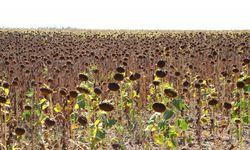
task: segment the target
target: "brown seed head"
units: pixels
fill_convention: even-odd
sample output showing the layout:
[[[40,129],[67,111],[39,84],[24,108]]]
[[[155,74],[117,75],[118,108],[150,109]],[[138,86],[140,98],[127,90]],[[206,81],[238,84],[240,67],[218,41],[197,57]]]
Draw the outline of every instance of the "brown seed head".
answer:
[[[168,97],[173,98],[177,96],[177,93],[174,89],[168,88],[164,90],[164,92]]]
[[[117,83],[109,83],[108,86],[109,90],[113,91],[117,91],[121,88],[120,87]]]
[[[164,104],[160,103],[154,103],[152,107],[156,112],[164,112],[166,110],[166,106]]]
[[[104,111],[110,112],[111,111],[115,108],[114,107],[112,104],[106,103],[101,103],[100,105],[99,103],[99,108]]]
[[[79,116],[78,119],[79,124],[83,125],[81,126],[86,126],[87,124],[87,118],[84,116]]]
[[[25,133],[25,129],[21,127],[16,127],[15,130],[16,135],[20,136],[24,134]]]

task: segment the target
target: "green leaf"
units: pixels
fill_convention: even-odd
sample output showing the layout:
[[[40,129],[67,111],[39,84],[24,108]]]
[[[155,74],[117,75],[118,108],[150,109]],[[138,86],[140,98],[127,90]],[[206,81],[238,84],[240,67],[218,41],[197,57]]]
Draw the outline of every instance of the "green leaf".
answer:
[[[189,127],[188,124],[185,119],[179,119],[178,122],[179,129],[180,128],[185,131],[187,131],[188,127]]]
[[[175,99],[172,101],[172,103],[178,110],[182,110],[187,108],[187,106],[185,104],[182,99],[177,99],[179,100]]]
[[[246,86],[245,85],[244,90],[245,92],[249,92],[250,94],[250,85]]]
[[[116,124],[117,120],[113,119],[108,119],[106,123],[106,125],[109,129],[110,128],[114,125]]]
[[[34,94],[32,90],[31,90],[27,92],[26,93],[25,95],[30,98],[33,97],[33,93]]]
[[[70,116],[70,120],[73,122],[75,122],[77,119],[78,114],[75,112],[73,112]]]
[[[81,100],[80,99],[77,103],[79,106],[79,108],[83,108],[84,109],[86,105],[85,106],[85,101]]]
[[[124,132],[124,127],[120,125],[118,126],[116,126],[116,130],[118,134],[123,134]]]
[[[249,118],[250,120],[249,115],[248,117],[247,115],[243,117],[243,122],[247,124],[249,124],[250,122]]]
[[[97,130],[95,136],[96,139],[100,141],[101,140],[105,138],[106,132],[104,130],[98,129]]]
[[[164,119],[167,120],[171,118],[174,114],[173,110],[169,110],[165,112],[163,116]]]
[[[177,145],[177,140],[174,138],[172,138],[171,141],[173,145],[172,149],[173,148],[176,149]]]
[[[168,131],[168,136],[171,138],[177,138],[179,135],[176,130],[174,126],[170,126],[169,133]]]
[[[83,100],[84,98],[82,94],[77,96],[77,101]]]
[[[30,118],[31,116],[31,112],[27,110],[25,110],[22,114],[22,118],[25,119],[25,120]]]
[[[77,101],[76,105],[78,105],[77,108],[78,109],[79,108],[83,108],[83,110],[86,106],[86,103],[85,103],[83,95],[82,94],[77,97]]]
[[[241,103],[241,109],[245,110],[247,107],[247,101],[246,100],[242,100]]]
[[[187,139],[187,143],[190,144],[192,143],[192,139],[193,140],[191,135],[189,135]]]
[[[162,120],[164,121],[160,121],[158,124],[158,128],[159,126],[160,131],[164,131],[166,128],[166,124],[167,126],[166,120]]]

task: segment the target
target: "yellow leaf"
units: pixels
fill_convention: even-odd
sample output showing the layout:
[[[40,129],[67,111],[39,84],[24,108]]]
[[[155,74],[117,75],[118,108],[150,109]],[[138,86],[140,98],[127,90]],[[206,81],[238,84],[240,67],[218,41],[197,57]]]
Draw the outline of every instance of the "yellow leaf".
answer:
[[[4,104],[10,105],[11,103],[10,104],[10,99],[7,99],[6,103]]]
[[[100,120],[98,118],[94,123],[95,127],[96,126],[100,123]]]
[[[72,124],[71,126],[71,130],[77,129],[80,128],[80,125],[76,124]]]
[[[197,95],[196,96],[196,92],[195,93],[194,91],[193,96],[195,99]]]
[[[9,93],[9,89],[4,89],[6,95],[7,97]]]
[[[9,112],[5,110],[2,110],[0,111],[6,114],[9,113]]]
[[[95,128],[92,133],[93,134],[93,138],[94,136],[95,138],[97,131],[98,128]]]
[[[132,91],[132,96],[133,98],[137,96],[137,94],[135,90]]]
[[[207,115],[208,113],[208,109],[204,109],[204,114]]]
[[[152,86],[150,89],[150,93],[153,94],[155,90],[154,89]]]
[[[35,123],[34,125],[36,126],[39,126],[43,124],[45,119],[46,118],[41,118],[36,122]]]
[[[157,130],[157,129],[154,125],[151,130],[151,132],[153,132]]]
[[[161,79],[157,76],[156,75],[154,80],[159,80]]]
[[[59,103],[58,102],[54,108],[54,111],[58,113],[59,112],[61,112],[63,108],[61,107]]]
[[[44,110],[49,106],[49,102],[48,102],[43,105],[42,106],[42,110]]]
[[[47,105],[43,105],[42,108],[42,110],[45,110],[48,106]]]
[[[164,136],[161,134],[157,135],[154,135],[153,138],[156,144],[162,145],[164,142]]]
[[[43,99],[41,99],[39,104],[43,104],[46,100],[44,97]]]
[[[78,110],[79,109],[79,105],[77,104],[75,104],[74,107],[75,110]]]
[[[6,117],[6,123],[9,123],[11,119],[11,115],[7,114]]]
[[[99,103],[97,101],[93,101],[95,102],[92,102],[92,106],[96,106],[94,107],[98,106]]]
[[[170,148],[174,147],[173,143],[169,140],[166,141],[168,147],[172,147]]]
[[[205,130],[203,132],[203,136],[205,136],[207,138],[212,135],[209,134],[211,133]]]

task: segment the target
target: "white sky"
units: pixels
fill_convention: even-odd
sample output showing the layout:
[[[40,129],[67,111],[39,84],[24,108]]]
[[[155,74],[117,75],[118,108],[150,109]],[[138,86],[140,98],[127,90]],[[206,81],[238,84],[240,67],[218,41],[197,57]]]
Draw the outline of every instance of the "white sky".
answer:
[[[188,30],[193,29],[219,30],[226,29],[250,29],[250,0],[153,0],[84,0],[0,0],[0,27],[20,27],[24,28],[51,27],[68,27],[90,29],[171,29],[184,29]]]

